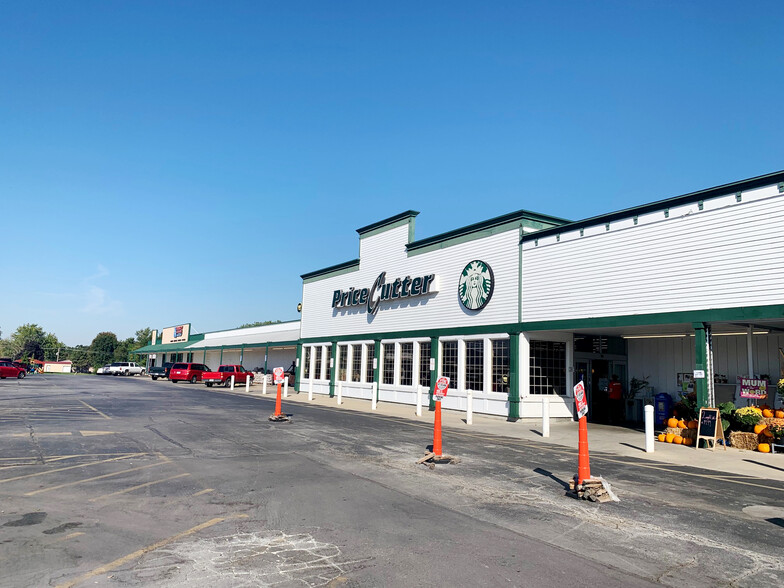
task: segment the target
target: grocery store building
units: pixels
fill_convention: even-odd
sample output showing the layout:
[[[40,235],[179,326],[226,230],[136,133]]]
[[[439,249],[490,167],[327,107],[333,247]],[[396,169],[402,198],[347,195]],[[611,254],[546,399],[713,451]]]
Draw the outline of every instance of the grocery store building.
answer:
[[[580,378],[586,382],[592,419],[602,421],[608,414],[607,385],[617,375],[625,390],[627,418],[641,418],[642,404],[654,393],[694,389],[701,404],[710,405],[735,397],[737,376],[755,376],[774,381],[781,377],[784,341],[784,172],[779,172],[575,222],[526,211],[516,212],[422,239],[415,239],[416,211],[409,211],[358,229],[359,258],[304,274],[296,388],[332,396],[339,384],[344,396],[370,399],[374,388],[380,401],[414,404],[418,385],[432,390],[437,376],[447,375],[452,383],[443,407],[464,410],[470,398],[474,412],[517,418],[541,416],[542,395],[549,396],[551,416],[573,416],[572,387]],[[645,382],[632,398],[631,384]]]

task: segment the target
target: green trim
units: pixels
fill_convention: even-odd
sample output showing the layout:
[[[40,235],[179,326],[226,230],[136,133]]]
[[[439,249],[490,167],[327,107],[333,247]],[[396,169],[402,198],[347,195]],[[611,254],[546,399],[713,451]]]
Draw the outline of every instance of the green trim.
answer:
[[[264,369],[264,373],[266,377],[268,367],[268,360],[269,348],[269,344],[267,343],[265,347]]]
[[[197,335],[193,335],[188,341],[184,342],[150,345],[145,346],[133,351],[134,354],[144,354],[161,352],[180,351],[186,350],[191,345],[204,339],[204,334],[199,334]]]
[[[219,365],[223,365],[223,347],[220,347],[220,354]]]
[[[472,241],[516,229],[528,228],[538,231],[560,226],[571,221],[564,219],[542,215],[528,211],[522,210],[494,218],[417,241],[409,243],[406,247],[409,257]]]
[[[418,338],[460,335],[518,332],[522,331],[520,323],[509,323],[508,324],[490,325],[471,327],[445,328],[373,333],[350,335],[332,335],[328,337],[319,337],[304,338],[300,341],[306,344],[327,342],[337,337],[340,342],[383,339]]]
[[[662,211],[671,208],[717,197],[728,196],[734,193],[746,191],[773,185],[784,180],[784,170],[773,173],[690,193],[675,197],[602,215],[597,216],[575,222],[556,228],[544,229],[536,238],[552,235],[558,232],[577,230],[582,226],[597,225],[654,212]],[[535,238],[532,234],[524,237],[522,241],[528,241]]]
[[[350,261],[328,267],[303,274],[300,276],[303,280],[303,284],[307,284],[319,281],[324,279],[333,277],[358,271],[359,269],[360,259],[356,259]]]
[[[420,213],[417,211],[409,210],[404,212],[360,228],[355,231],[360,234],[360,239],[374,235],[403,225],[411,222]]]
[[[520,417],[520,391],[519,386],[520,382],[519,365],[519,333],[510,334],[509,355],[509,371],[510,369],[508,398],[509,404],[508,421],[513,422],[517,421]]]
[[[517,295],[518,317],[518,323],[522,322],[522,300],[523,278],[523,250],[522,246],[518,246],[518,291]],[[522,242],[522,238],[524,234],[524,230],[520,226],[519,233],[520,242]]]
[[[440,350],[438,337],[431,337],[431,345],[430,354],[431,358],[434,358],[434,369],[430,373],[430,384],[428,393],[429,411],[435,411],[435,403],[434,392],[439,370],[439,362]]]
[[[330,356],[329,361],[326,366],[330,371],[329,398],[335,398],[336,377],[338,370],[338,341],[336,340],[331,341]],[[328,365],[332,362],[332,366]]]
[[[376,401],[378,401],[380,392],[380,375],[382,367],[382,358],[380,357],[381,351],[381,342],[379,338],[374,341],[374,360],[375,366],[373,376],[373,381],[376,385]]]
[[[697,407],[700,408],[708,406],[708,393],[707,378],[710,374],[707,373],[707,354],[706,325],[700,321],[693,324],[695,335],[695,369],[705,371],[705,378],[694,379],[697,402]]]
[[[414,216],[407,217],[394,222],[368,231],[360,234],[360,241],[367,238],[380,234],[399,227],[408,225],[408,237],[407,241],[409,242],[413,240],[414,230]]]
[[[297,343],[296,356],[297,360],[295,368],[295,391],[298,393],[300,389],[301,381],[302,365],[304,361],[302,355],[303,347],[301,343]]]

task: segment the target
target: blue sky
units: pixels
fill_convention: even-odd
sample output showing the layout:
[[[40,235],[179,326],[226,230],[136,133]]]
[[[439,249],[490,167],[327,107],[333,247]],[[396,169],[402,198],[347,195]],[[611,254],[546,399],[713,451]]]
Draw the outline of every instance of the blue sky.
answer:
[[[783,2],[597,1],[593,2],[90,2],[3,2],[0,9],[0,231],[5,269],[0,288],[0,328],[5,338],[21,324],[33,321],[68,344],[88,344],[99,331],[112,331],[124,339],[145,326],[159,328],[189,321],[196,333],[222,329],[257,320],[296,320],[303,273],[357,257],[357,228],[409,209],[419,210],[417,239],[520,209],[578,219],[784,169]]]

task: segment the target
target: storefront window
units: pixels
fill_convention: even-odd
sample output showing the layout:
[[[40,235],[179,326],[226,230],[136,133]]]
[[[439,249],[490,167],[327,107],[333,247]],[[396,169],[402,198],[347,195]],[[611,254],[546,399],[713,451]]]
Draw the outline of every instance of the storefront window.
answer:
[[[484,391],[484,340],[474,341],[466,341],[466,388],[475,391]]]
[[[193,353],[191,352],[187,354],[187,362],[193,362]]]
[[[325,378],[327,380],[331,380],[331,376],[332,368],[330,365],[330,361],[332,356],[332,347],[328,346],[324,348],[324,355],[325,373],[326,371]]]
[[[449,387],[456,390],[459,386],[458,377],[458,341],[448,341],[442,343],[442,367],[441,371],[442,375],[448,377],[450,381]]]
[[[394,371],[395,349],[395,343],[383,344],[383,360],[382,383],[385,384],[394,384]]]
[[[360,382],[361,374],[361,365],[362,345],[351,345],[352,353],[352,367],[350,381],[356,382]]]
[[[365,381],[371,384],[374,380],[374,369],[373,367],[375,355],[375,345],[372,343],[366,345],[367,350],[366,367]]]
[[[430,385],[430,366],[431,346],[430,342],[423,342],[419,344],[419,359],[420,363],[419,370],[419,385],[429,387]]]
[[[400,385],[405,386],[409,386],[413,385],[413,343],[401,343],[400,350],[401,348],[400,379]]]
[[[304,349],[304,356],[303,375],[303,379],[310,379],[310,365],[311,351],[311,347],[307,346]]]
[[[348,345],[340,345],[337,347],[338,373],[338,380],[342,381],[346,381],[348,354]]]
[[[538,341],[531,341],[530,346],[530,394],[551,394],[566,395],[566,344],[562,342]]]
[[[314,375],[315,379],[321,379],[322,367],[322,360],[323,348],[319,347],[314,347],[315,359],[315,373]]]
[[[509,339],[492,340],[492,388],[493,392],[505,393],[509,392]]]

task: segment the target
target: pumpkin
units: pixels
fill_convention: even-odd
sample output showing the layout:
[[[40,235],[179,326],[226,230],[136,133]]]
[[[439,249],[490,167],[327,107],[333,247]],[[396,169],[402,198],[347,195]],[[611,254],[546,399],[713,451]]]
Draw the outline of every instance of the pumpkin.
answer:
[[[775,436],[769,429],[767,426],[762,432],[763,435],[768,438],[774,438]]]
[[[766,418],[774,418],[774,413],[771,409],[766,408],[762,410],[762,416]]]
[[[667,422],[667,426],[670,428],[677,428],[678,426],[678,419],[674,418],[670,418]]]
[[[756,407],[751,407],[753,411],[761,415],[762,414],[762,410],[759,408],[755,406]]]
[[[663,442],[665,441],[666,437],[667,436],[663,433],[662,433],[657,436],[658,441]]]
[[[689,429],[697,429],[698,427],[698,421],[696,420],[692,420],[687,423]]]
[[[673,439],[673,443],[678,444],[683,444],[684,439],[683,437],[679,435],[675,435]]]
[[[771,448],[770,444],[764,443],[760,443],[757,448],[758,451],[764,453],[769,453],[771,452]]]
[[[681,420],[678,421],[678,428],[684,429],[688,428],[688,426],[687,422],[681,419]]]
[[[690,438],[683,438],[683,445],[690,446],[693,444],[693,440]]]
[[[775,418],[784,418],[784,410],[776,410],[775,413]]]
[[[754,426],[754,432],[755,434],[759,434],[763,432],[767,427],[767,425],[763,424],[758,424]]]
[[[675,435],[671,433],[669,433],[665,435],[665,441],[668,443],[672,443],[675,437]]]

